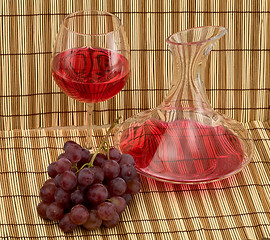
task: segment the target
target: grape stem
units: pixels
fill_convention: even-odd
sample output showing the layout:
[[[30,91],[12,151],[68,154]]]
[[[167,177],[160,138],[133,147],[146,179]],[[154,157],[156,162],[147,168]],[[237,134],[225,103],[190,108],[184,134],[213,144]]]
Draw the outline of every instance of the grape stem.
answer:
[[[119,121],[122,117],[120,116],[112,123],[110,127],[106,133],[106,134],[101,144],[92,157],[89,163],[85,163],[81,168],[76,171],[76,174],[85,167],[93,167],[94,160],[97,155],[101,150],[102,148],[106,151],[108,159],[109,159],[109,145],[108,138],[113,129],[118,123]]]
[[[109,143],[110,142],[106,141],[103,143],[106,144],[106,148],[104,145],[103,148],[106,152],[108,160],[110,160],[109,153]]]

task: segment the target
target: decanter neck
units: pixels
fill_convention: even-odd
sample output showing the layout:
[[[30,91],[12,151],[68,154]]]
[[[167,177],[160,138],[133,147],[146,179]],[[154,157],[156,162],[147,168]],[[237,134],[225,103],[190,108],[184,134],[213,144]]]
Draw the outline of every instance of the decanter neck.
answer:
[[[204,48],[192,45],[193,46],[178,46],[174,45],[170,47],[172,54],[173,71],[172,78],[172,87],[164,101],[167,107],[168,106],[179,108],[187,108],[184,106],[195,108],[199,108],[203,106],[210,105],[208,101],[205,93],[205,89],[202,81],[203,81],[206,63],[207,55],[205,53],[206,48]]]
[[[171,89],[161,105],[163,107],[181,109],[192,109],[197,111],[204,110],[211,110],[212,108],[207,98],[204,85],[204,80],[206,71],[206,60],[215,42],[226,33],[226,29],[221,27],[204,27],[200,28],[196,28],[186,31],[184,31],[174,34],[167,39],[172,56],[173,69],[172,80],[172,85]]]

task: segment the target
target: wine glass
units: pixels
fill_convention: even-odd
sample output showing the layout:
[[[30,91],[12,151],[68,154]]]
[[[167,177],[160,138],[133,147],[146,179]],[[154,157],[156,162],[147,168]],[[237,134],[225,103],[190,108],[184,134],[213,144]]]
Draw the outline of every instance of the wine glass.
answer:
[[[83,10],[67,15],[64,19],[57,35],[52,57],[52,73],[55,81],[62,91],[70,97],[79,101],[86,103],[87,115],[87,120],[86,149],[92,149],[92,130],[93,104],[107,100],[116,95],[124,86],[129,76],[130,69],[129,66],[130,50],[122,23],[118,17],[108,12],[91,10]]]

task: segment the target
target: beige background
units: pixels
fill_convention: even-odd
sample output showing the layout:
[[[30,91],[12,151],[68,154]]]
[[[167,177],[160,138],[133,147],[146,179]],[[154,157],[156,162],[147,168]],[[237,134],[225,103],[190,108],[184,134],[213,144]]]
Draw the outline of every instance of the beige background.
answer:
[[[22,129],[57,126],[76,125],[85,125],[85,105],[71,99],[64,95],[52,79],[50,66],[51,54],[55,38],[62,20],[67,13],[83,9],[95,9],[113,12],[120,17],[124,25],[131,48],[131,64],[132,70],[130,78],[123,91],[111,100],[95,105],[95,124],[106,124],[112,121],[117,116],[121,115],[126,118],[140,111],[155,107],[160,103],[170,87],[171,77],[171,57],[166,44],[166,38],[172,33],[189,28],[206,25],[219,25],[228,28],[228,34],[220,40],[211,53],[208,63],[208,73],[209,77],[205,84],[210,102],[215,109],[240,121],[247,122],[254,120],[264,121],[269,120],[270,58],[270,42],[269,38],[270,20],[270,2],[266,0],[256,1],[236,1],[232,0],[212,1],[153,1],[149,0],[143,1],[77,1],[73,0],[63,1],[52,0],[48,1],[13,0],[2,0],[0,6],[0,24],[1,28],[0,43],[0,129]]]

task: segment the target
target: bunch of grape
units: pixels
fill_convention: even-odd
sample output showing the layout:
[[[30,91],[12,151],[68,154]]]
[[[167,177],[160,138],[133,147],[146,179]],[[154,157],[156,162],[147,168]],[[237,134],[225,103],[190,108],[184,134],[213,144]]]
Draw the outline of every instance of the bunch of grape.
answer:
[[[91,155],[89,151],[73,141],[67,141],[64,146],[64,153],[60,154],[57,161],[52,163],[48,167],[48,173],[51,178],[46,181],[40,190],[40,195],[41,201],[37,207],[38,214],[45,219],[59,221],[60,228],[65,232],[70,232],[74,230],[78,224],[89,230],[99,228],[102,224],[106,227],[114,227],[119,222],[119,216],[125,209],[131,199],[131,195],[140,191],[140,185],[139,178],[136,171],[133,157],[128,154],[121,154],[119,150],[115,148],[106,149],[107,154],[97,153]]]

